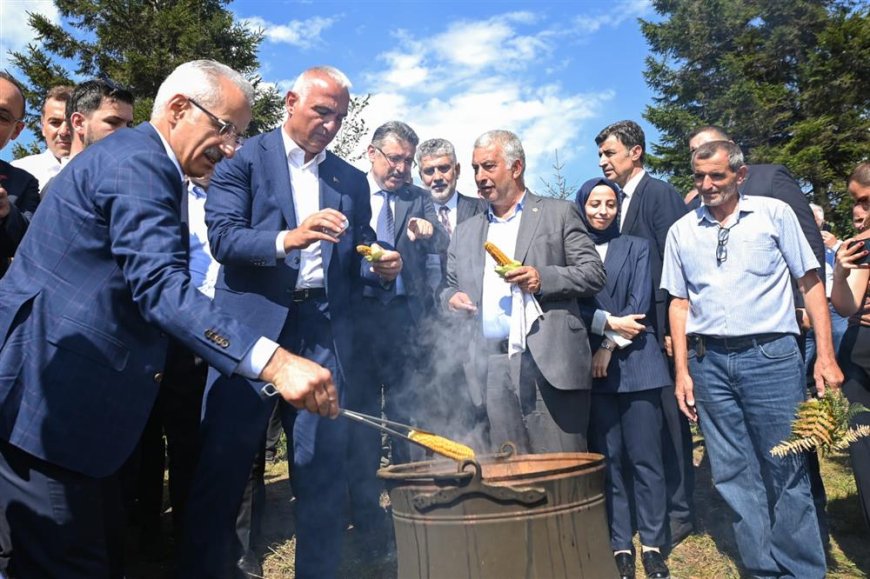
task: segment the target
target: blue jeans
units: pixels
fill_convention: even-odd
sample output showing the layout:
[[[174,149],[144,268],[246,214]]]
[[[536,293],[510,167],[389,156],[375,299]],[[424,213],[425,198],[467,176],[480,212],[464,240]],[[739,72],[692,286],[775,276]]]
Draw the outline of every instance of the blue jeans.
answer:
[[[734,513],[733,529],[743,566],[754,577],[792,577],[798,579],[823,578],[827,569],[803,454],[786,458],[776,458],[770,455],[771,448],[788,437],[798,404],[805,399],[803,365],[795,336],[788,335],[770,342],[739,350],[730,350],[707,343],[705,355],[698,357],[694,349],[689,350],[689,365],[701,429],[704,436],[716,489]]]

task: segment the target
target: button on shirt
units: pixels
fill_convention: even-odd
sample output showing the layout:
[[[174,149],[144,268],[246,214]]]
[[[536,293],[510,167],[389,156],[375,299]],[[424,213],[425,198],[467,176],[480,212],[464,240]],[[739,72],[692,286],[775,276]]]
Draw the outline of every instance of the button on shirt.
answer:
[[[485,258],[481,308],[482,328],[484,337],[491,339],[507,339],[510,333],[510,322],[512,307],[511,285],[495,272],[496,263],[489,253],[485,251]],[[491,208],[487,208],[487,218],[489,222],[487,234],[487,241],[493,243],[508,256],[514,256],[524,203],[525,193],[517,205],[513,215],[505,219],[496,217],[492,212]]]
[[[736,337],[764,333],[799,333],[794,310],[794,303],[790,277],[799,278],[819,266],[791,208],[779,200],[756,196],[740,196],[738,203],[738,212],[728,225],[727,256],[723,262],[717,263],[717,250],[720,225],[704,205],[675,222],[669,232],[665,248],[661,287],[675,297],[688,299],[689,305],[686,327],[687,334],[699,334],[718,337]]]
[[[288,162],[292,195],[297,226],[310,216],[321,210],[320,201],[319,165],[327,155],[323,150],[308,162],[304,162],[305,152],[282,129],[281,133]],[[321,241],[316,241],[300,251],[299,271],[296,283],[296,289],[324,287],[324,278],[321,247]],[[276,241],[276,258],[281,259],[287,256],[282,247],[286,232],[282,232]]]
[[[384,200],[386,196],[374,179],[373,175],[369,172],[367,175],[367,179],[371,193],[370,197],[372,214],[370,222],[370,226],[374,231],[379,232],[379,241],[383,241],[390,244],[391,247],[396,244],[396,239],[381,239],[378,224],[379,217],[383,209]],[[395,220],[396,194],[389,194],[390,202],[390,207],[393,216],[396,233],[399,234],[399,229],[402,225]],[[394,287],[396,295],[406,295],[402,273],[396,278]]]

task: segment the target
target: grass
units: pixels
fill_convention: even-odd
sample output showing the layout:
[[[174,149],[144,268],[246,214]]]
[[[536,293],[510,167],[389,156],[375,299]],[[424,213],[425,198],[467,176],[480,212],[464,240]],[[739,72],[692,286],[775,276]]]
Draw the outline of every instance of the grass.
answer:
[[[703,443],[696,446],[696,484],[695,497],[699,531],[674,549],[668,561],[673,577],[681,579],[738,579],[742,575],[735,561],[736,549],[730,527],[729,511],[712,487],[708,462],[704,456]],[[858,505],[856,489],[847,455],[834,455],[822,460],[822,473],[828,496],[828,517],[831,530],[831,545],[828,577],[834,579],[866,578],[870,569],[870,539]],[[267,466],[266,478],[267,500],[261,554],[265,579],[292,579],[295,545],[291,500],[286,460]],[[348,533],[342,558],[341,577],[349,579],[394,579],[398,576],[395,563],[373,564],[358,545],[352,529]],[[159,562],[145,562],[131,550],[127,575],[128,579],[156,579],[172,577],[170,549]],[[642,569],[638,563],[638,577],[644,577]]]

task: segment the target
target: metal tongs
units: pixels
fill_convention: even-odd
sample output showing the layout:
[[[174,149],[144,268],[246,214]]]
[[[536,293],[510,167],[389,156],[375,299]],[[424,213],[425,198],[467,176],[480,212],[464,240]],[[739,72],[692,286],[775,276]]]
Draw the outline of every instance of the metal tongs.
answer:
[[[432,434],[428,431],[378,417],[368,415],[343,408],[339,410],[339,414],[353,420],[391,435],[413,443],[421,447],[431,451],[432,449],[409,436],[410,431]],[[405,430],[408,433],[404,433],[397,429]]]

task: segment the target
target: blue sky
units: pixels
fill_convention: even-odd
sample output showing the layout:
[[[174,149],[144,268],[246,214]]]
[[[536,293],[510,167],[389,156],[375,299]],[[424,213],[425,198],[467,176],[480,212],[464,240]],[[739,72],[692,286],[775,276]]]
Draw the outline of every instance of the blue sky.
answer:
[[[353,94],[370,93],[374,95],[364,115],[371,130],[385,120],[398,119],[409,123],[422,139],[445,137],[454,143],[464,169],[459,190],[474,194],[469,161],[474,138],[485,130],[504,127],[519,134],[526,148],[528,187],[543,192],[541,177],[551,182],[556,149],[568,183],[577,186],[587,178],[599,175],[594,137],[604,125],[627,117],[639,121],[647,133],[648,146],[658,135],[641,116],[652,96],[641,75],[648,49],[636,19],[656,17],[647,0],[542,0],[537,2],[367,1],[350,2],[295,0],[237,0],[228,6],[238,18],[265,31],[266,37],[260,48],[261,75],[284,92],[298,73],[311,65],[330,64],[342,69],[353,80]],[[3,0],[0,10],[0,66],[9,67],[6,51],[30,41],[30,32],[22,25],[24,10],[38,10],[57,20],[57,13],[50,1]],[[11,144],[0,155],[8,160]],[[368,161],[358,162],[364,170]]]

